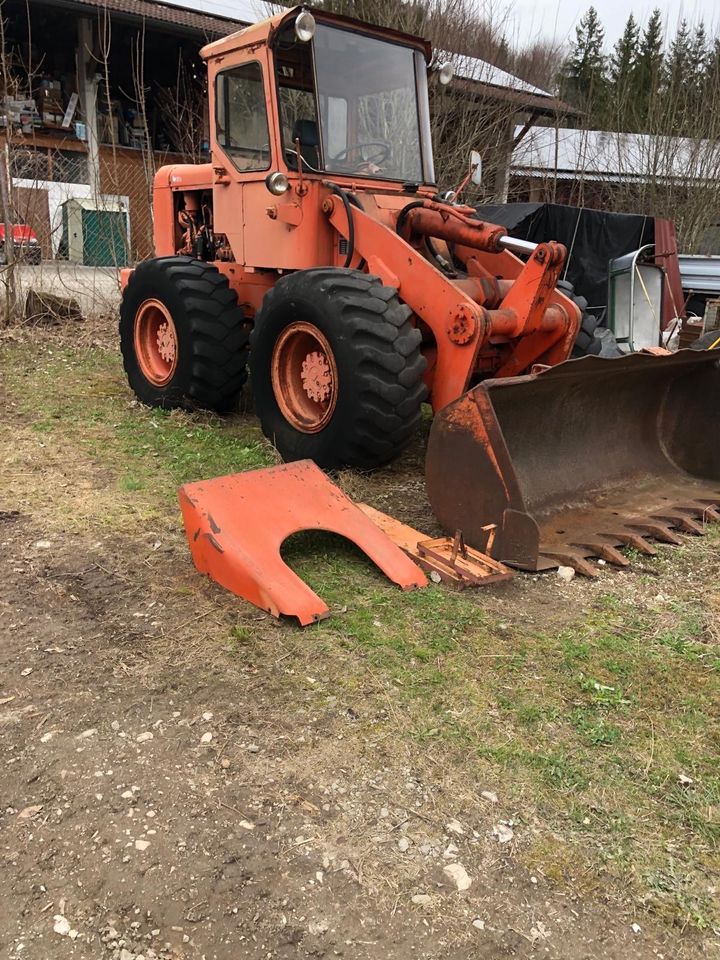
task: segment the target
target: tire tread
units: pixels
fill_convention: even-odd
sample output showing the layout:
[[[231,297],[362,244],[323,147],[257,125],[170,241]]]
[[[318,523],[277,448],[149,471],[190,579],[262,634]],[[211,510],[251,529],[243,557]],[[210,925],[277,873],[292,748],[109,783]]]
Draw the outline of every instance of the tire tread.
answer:
[[[121,302],[119,328],[124,367],[130,382],[137,376],[132,334],[134,320],[131,303],[138,288],[152,281],[165,281],[181,296],[189,335],[185,349],[191,350],[190,378],[181,395],[161,396],[156,401],[148,395],[140,397],[144,402],[165,407],[203,408],[219,412],[229,409],[236,401],[247,378],[248,332],[243,326],[244,315],[226,277],[212,264],[187,256],[166,256],[140,262],[132,273]]]
[[[421,335],[411,322],[412,312],[400,301],[396,288],[384,285],[379,277],[356,270],[324,267],[301,271],[282,277],[266,295],[251,335],[251,369],[253,354],[258,340],[264,337],[262,320],[272,312],[300,300],[315,301],[321,293],[345,339],[356,353],[357,407],[345,425],[336,447],[319,464],[330,468],[344,465],[372,468],[392,460],[411,439],[421,420],[421,406],[427,393],[423,378],[426,362],[420,350]],[[272,427],[258,408],[264,434],[272,441],[278,442]],[[283,456],[294,451],[280,448]]]

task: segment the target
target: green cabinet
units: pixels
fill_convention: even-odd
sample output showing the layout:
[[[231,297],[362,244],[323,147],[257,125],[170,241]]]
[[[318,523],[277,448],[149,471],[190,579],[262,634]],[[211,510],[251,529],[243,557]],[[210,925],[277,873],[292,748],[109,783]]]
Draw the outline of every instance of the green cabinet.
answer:
[[[110,197],[99,200],[73,198],[64,203],[62,212],[63,238],[62,248],[69,261],[90,266],[109,267],[121,267],[129,264],[129,221],[126,203],[121,198]]]

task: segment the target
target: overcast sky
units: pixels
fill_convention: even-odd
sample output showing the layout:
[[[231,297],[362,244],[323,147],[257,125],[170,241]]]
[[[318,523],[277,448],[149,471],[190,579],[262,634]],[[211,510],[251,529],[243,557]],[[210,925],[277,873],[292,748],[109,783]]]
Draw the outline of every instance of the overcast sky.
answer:
[[[487,0],[487,8],[492,10],[493,19],[506,17],[508,32],[519,46],[538,35],[574,40],[576,25],[593,0]],[[641,24],[646,22],[654,6],[658,6],[662,11],[666,26],[672,33],[683,15],[692,23],[704,18],[707,28],[720,26],[720,7],[716,0],[660,0],[656,3],[637,0],[596,0],[595,5],[605,29],[607,43],[610,47],[621,33],[628,15],[632,11]]]

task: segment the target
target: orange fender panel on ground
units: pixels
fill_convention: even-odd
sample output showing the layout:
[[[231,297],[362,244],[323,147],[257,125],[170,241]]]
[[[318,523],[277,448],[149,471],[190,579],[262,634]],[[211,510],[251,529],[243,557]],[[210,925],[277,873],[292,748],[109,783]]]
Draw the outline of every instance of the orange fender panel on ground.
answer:
[[[178,491],[189,546],[196,568],[229,590],[277,617],[281,615],[295,616],[303,626],[327,617],[330,608],[283,562],[280,553],[282,543],[291,535],[302,530],[321,530],[338,534],[353,542],[394,582],[405,590],[427,586],[423,572],[311,461],[303,461],[187,484]]]

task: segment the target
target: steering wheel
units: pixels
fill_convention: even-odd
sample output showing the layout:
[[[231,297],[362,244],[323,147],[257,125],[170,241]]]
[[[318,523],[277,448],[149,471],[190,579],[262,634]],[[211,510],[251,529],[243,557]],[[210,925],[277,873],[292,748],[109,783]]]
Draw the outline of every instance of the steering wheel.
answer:
[[[389,158],[391,151],[391,144],[386,141],[380,140],[372,140],[354,144],[347,147],[332,158],[333,162],[340,162],[348,159],[349,155],[356,153],[366,148],[377,148],[377,153],[369,157],[360,156],[360,163],[371,163],[379,165],[383,163]]]

